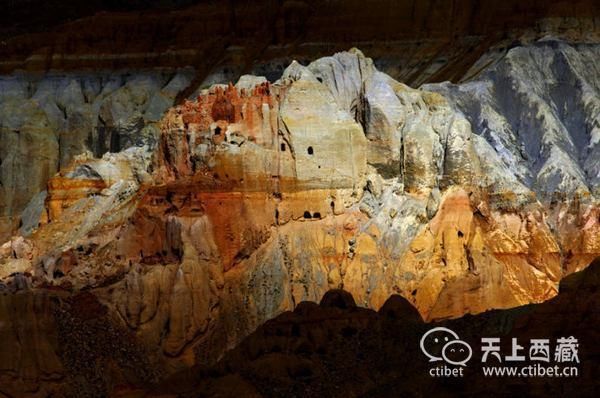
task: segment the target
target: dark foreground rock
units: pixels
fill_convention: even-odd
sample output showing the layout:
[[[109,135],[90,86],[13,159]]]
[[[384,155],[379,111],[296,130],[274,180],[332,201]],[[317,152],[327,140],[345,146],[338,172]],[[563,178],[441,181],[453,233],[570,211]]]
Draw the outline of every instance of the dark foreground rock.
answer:
[[[339,291],[327,293],[320,305],[306,302],[299,304],[293,312],[287,312],[266,323],[228,354],[214,368],[186,371],[156,387],[151,395],[176,395],[190,397],[223,397],[244,396],[267,397],[437,397],[464,396],[581,397],[594,396],[598,390],[600,319],[600,261],[596,260],[589,268],[566,278],[562,283],[559,295],[547,302],[505,310],[494,311],[447,321],[427,324],[422,322],[417,312],[400,296],[391,296],[379,312],[354,306],[351,297]],[[486,377],[482,376],[481,337],[501,337],[501,356],[511,355],[511,339],[515,337],[524,350],[519,352],[528,358],[529,339],[550,339],[550,365],[558,364],[554,360],[556,338],[575,336],[579,344],[577,369],[578,377]],[[432,377],[429,373],[432,366],[419,347],[420,338],[433,327],[445,327],[454,331],[473,348],[473,356],[464,369],[464,377]],[[536,362],[513,363],[527,366]],[[488,359],[494,365],[494,359]]]

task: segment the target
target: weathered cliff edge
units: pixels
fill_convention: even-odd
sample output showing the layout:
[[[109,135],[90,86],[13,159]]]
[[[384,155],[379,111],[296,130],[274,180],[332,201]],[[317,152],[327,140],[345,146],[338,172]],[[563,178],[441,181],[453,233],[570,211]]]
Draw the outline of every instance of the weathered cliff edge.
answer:
[[[427,321],[548,300],[556,294],[561,277],[585,267],[600,251],[598,227],[598,73],[590,67],[599,47],[546,41],[515,49],[481,75],[480,80],[458,86],[437,85],[416,91],[380,72],[357,49],[320,59],[306,66],[293,62],[273,85],[261,77],[243,76],[235,86],[215,86],[169,111],[160,123],[156,146],[138,146],[97,158],[81,156],[49,181],[47,197],[28,205],[27,237],[15,237],[0,248],[0,273],[7,295],[2,298],[8,324],[1,331],[20,349],[2,351],[3,363],[10,364],[3,374],[12,392],[44,392],[73,385],[67,371],[80,365],[67,363],[56,354],[54,339],[65,338],[77,320],[77,300],[93,308],[103,308],[102,323],[111,327],[110,349],[124,350],[124,356],[149,362],[148,380],[197,364],[214,362],[260,324],[302,301],[317,301],[330,289],[342,288],[352,293],[359,305],[378,309],[391,294],[400,294],[412,303]],[[75,299],[59,313],[48,302],[83,289],[88,300]],[[23,333],[34,337],[35,344],[21,344]]]

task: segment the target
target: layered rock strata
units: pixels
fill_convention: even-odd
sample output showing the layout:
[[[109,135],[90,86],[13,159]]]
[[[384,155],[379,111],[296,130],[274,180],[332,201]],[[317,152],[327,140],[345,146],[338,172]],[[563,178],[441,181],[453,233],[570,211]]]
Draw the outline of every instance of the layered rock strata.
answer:
[[[358,45],[374,59],[378,69],[412,86],[447,80],[458,82],[468,80],[505,55],[510,49],[549,35],[558,34],[573,41],[596,43],[599,7],[589,0],[566,4],[559,0],[524,4],[521,0],[480,4],[469,0],[440,4],[429,1],[404,0],[389,3],[356,1],[315,2],[311,1],[258,1],[251,5],[234,2],[221,3],[180,0],[126,4],[97,1],[83,6],[76,2],[27,0],[11,2],[0,17],[0,110],[0,145],[0,240],[4,241],[29,221],[31,210],[27,205],[35,207],[49,178],[69,164],[73,157],[90,150],[96,157],[107,151],[115,152],[151,139],[156,132],[155,123],[169,107],[197,94],[198,90],[237,79],[247,73],[266,76],[270,81],[275,81],[294,58],[307,65],[311,60]],[[325,21],[332,15],[336,15],[336,24]],[[35,19],[27,13],[29,9],[37,10]],[[23,167],[29,155],[33,160]]]
[[[597,178],[588,175],[582,184],[572,183],[572,170],[593,170],[594,129],[580,131],[581,124],[557,123],[543,109],[578,110],[578,92],[556,108],[557,97],[529,104],[525,95],[518,98],[540,112],[526,113],[517,120],[503,108],[494,108],[517,125],[528,125],[527,131],[507,126],[504,130],[474,117],[467,100],[486,104],[485,93],[474,91],[463,101],[457,93],[471,86],[432,86],[414,90],[379,71],[359,50],[353,50],[317,60],[305,67],[294,61],[273,84],[260,77],[244,76],[234,85],[217,85],[200,92],[198,98],[171,109],[161,121],[156,147],[138,146],[97,158],[80,156],[50,181],[42,210],[29,238],[15,237],[0,247],[0,267],[6,291],[88,291],[106,307],[106,319],[152,354],[152,368],[168,374],[195,364],[213,363],[260,324],[302,301],[318,301],[330,288],[350,291],[359,305],[379,309],[391,294],[401,294],[429,321],[547,300],[556,294],[561,277],[586,266],[599,252]],[[558,159],[543,152],[533,160],[533,149],[518,150],[551,127],[546,146],[560,152],[575,133],[588,150],[579,152],[580,158],[563,157],[562,172],[540,173],[530,164],[552,164]],[[519,82],[520,73],[510,66],[521,51],[535,52],[537,48],[514,49],[495,68],[507,68]],[[553,195],[545,195],[538,185],[552,180]],[[528,80],[534,83],[546,75],[534,75]],[[597,86],[590,83],[585,92],[596,92]],[[582,49],[561,44],[576,53]]]

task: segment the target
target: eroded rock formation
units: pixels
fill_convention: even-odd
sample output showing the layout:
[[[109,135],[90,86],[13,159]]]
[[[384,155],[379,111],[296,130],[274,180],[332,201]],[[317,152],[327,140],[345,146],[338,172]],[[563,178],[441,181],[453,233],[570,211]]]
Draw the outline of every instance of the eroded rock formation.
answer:
[[[193,70],[187,69],[157,71],[143,71],[133,74],[125,72],[51,73],[44,75],[20,73],[0,77],[0,240],[4,241],[17,230],[25,234],[29,233],[32,225],[37,225],[37,217],[48,180],[59,171],[65,172],[69,165],[76,157],[101,156],[107,152],[117,152],[132,146],[153,145],[159,132],[157,124],[166,110],[172,106],[178,93],[187,86],[193,75]]]
[[[248,73],[265,76],[271,81],[275,81],[294,58],[303,63],[358,45],[374,59],[379,70],[414,87],[429,82],[468,80],[505,55],[509,49],[549,35],[558,34],[571,40],[596,43],[600,8],[593,0],[527,2],[512,0],[500,3],[465,0],[443,3],[423,0],[379,1],[283,1],[263,0],[247,3],[194,0],[168,0],[120,3],[106,0],[95,0],[82,4],[76,1],[11,0],[0,17],[0,199],[0,240],[4,241],[19,230],[26,234],[37,216],[47,179],[68,166],[74,157],[89,151],[98,156],[144,142],[151,143],[156,133],[156,121],[162,118],[165,110],[215,83],[229,83]]]
[[[511,100],[498,93],[472,89],[464,99],[459,92],[496,83],[496,90],[508,90],[503,81],[494,81],[500,70],[516,82],[523,81],[514,63],[523,51],[554,50],[557,44],[550,42],[512,50],[489,71],[491,82],[409,88],[376,69],[371,60],[355,49],[314,61],[305,67],[293,61],[274,84],[255,76],[243,76],[236,85],[216,85],[168,111],[160,123],[155,146],[137,146],[98,157],[81,155],[50,180],[46,199],[38,200],[37,211],[30,210],[32,234],[13,238],[0,247],[0,271],[5,290],[16,296],[22,291],[87,291],[102,304],[105,319],[121,333],[149,352],[148,375],[160,368],[163,376],[196,364],[212,364],[263,322],[303,301],[319,301],[327,290],[343,288],[351,293],[359,305],[379,309],[392,293],[402,295],[429,321],[544,301],[556,295],[560,278],[587,265],[600,251],[595,153],[597,146],[595,129],[581,129],[583,122],[595,127],[593,95],[599,89],[594,80],[585,79],[584,90],[546,99],[529,90],[518,97],[530,112],[520,115],[508,112]],[[586,113],[571,119],[548,116],[578,111],[581,100],[587,101]],[[526,81],[541,85],[549,76],[531,72]],[[542,141],[550,152],[539,151],[529,143]],[[485,113],[470,111],[475,104],[489,105]],[[587,49],[560,43],[577,55]],[[529,69],[542,70],[542,66],[524,59]],[[507,124],[493,125],[491,111],[496,122],[501,114]],[[559,169],[552,164],[561,158],[566,163]],[[57,375],[58,384],[72,382]],[[539,189],[545,183],[552,193]]]
[[[264,324],[209,370],[200,366],[191,371],[183,372],[154,388],[150,395],[175,394],[197,396],[214,396],[281,397],[299,395],[311,397],[334,396],[375,396],[380,397],[415,396],[434,394],[438,396],[475,395],[497,395],[509,390],[511,394],[536,397],[548,395],[595,397],[598,345],[594,343],[598,337],[596,325],[600,320],[596,309],[599,303],[600,263],[596,263],[578,274],[571,275],[561,282],[560,294],[547,302],[506,310],[499,310],[454,320],[425,324],[406,300],[398,296],[391,296],[378,312],[356,306],[351,295],[342,291],[329,291],[320,303],[302,302],[292,311],[286,312]],[[481,337],[493,336],[500,337],[502,356],[511,353],[511,338],[526,346],[532,339],[545,338],[553,348],[557,338],[572,336],[578,341],[578,361],[565,363],[577,368],[577,377],[484,377],[480,367],[498,364],[490,357],[482,363]],[[421,337],[434,327],[450,328],[472,347],[473,355],[460,378],[430,377],[429,369],[439,366],[439,362],[430,363],[419,347]],[[535,367],[539,362],[528,360],[518,365]]]

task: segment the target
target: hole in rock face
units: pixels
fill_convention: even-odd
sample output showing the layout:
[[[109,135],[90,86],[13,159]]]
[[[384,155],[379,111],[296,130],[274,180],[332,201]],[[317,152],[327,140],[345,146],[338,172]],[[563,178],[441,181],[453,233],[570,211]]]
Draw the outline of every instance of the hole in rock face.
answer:
[[[305,219],[311,219],[312,217],[310,212],[309,211],[305,211],[303,216],[304,216]]]
[[[333,212],[335,209],[335,203],[336,202],[332,201],[330,202],[330,206]]]
[[[110,136],[109,151],[112,153],[116,153],[120,151],[121,145],[121,139],[119,131],[115,129],[114,128],[112,132],[111,130]]]
[[[309,155],[313,155],[314,153],[313,147],[311,146],[310,145],[307,149],[307,151]]]
[[[317,212],[313,213],[313,218],[317,218],[320,219],[321,217],[321,216],[320,212]]]
[[[214,131],[214,135],[220,135],[221,133],[221,129],[220,127],[216,127]]]
[[[457,233],[458,237],[461,238],[464,236],[463,232],[459,230]]]
[[[285,143],[281,143],[280,146],[281,151],[285,151],[286,149],[286,145]]]
[[[323,81],[324,80],[320,77],[317,77],[317,79],[321,84]]]
[[[411,293],[412,296],[416,296],[417,292],[416,288],[415,291],[414,289]]]

